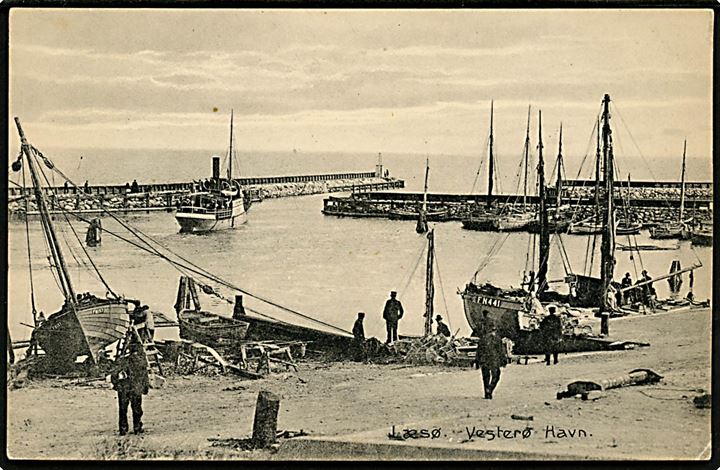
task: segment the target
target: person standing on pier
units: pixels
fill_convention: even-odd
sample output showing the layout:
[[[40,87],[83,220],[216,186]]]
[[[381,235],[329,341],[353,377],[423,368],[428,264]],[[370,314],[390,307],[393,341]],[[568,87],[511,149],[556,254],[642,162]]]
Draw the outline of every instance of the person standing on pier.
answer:
[[[562,324],[560,318],[555,314],[556,306],[548,306],[548,314],[541,322],[539,326],[540,336],[545,352],[545,359],[546,365],[550,365],[551,354],[553,357],[553,363],[558,365],[558,354],[559,346],[562,336]]]
[[[142,395],[147,394],[149,389],[148,363],[142,346],[137,337],[132,336],[128,348],[129,354],[116,359],[116,365],[111,375],[111,382],[118,395],[119,417],[119,434],[122,436],[128,433],[128,421],[127,416],[128,406],[132,408],[133,430],[136,435],[144,432],[142,420],[143,413],[142,406]]]
[[[364,361],[366,356],[365,351],[365,337],[363,321],[365,317],[365,312],[359,312],[356,320],[353,327],[352,332],[354,337],[355,353],[355,361]]]
[[[476,351],[475,364],[475,368],[481,370],[482,377],[484,388],[484,399],[493,399],[493,393],[500,380],[501,368],[506,366],[508,362],[506,348],[497,332],[493,323],[489,323],[484,327],[484,332],[479,339]]]
[[[392,344],[392,342],[397,341],[397,337],[398,321],[402,318],[404,311],[401,302],[396,299],[397,293],[396,291],[391,291],[390,298],[386,301],[383,314],[383,318],[386,322],[387,336],[386,344]]]

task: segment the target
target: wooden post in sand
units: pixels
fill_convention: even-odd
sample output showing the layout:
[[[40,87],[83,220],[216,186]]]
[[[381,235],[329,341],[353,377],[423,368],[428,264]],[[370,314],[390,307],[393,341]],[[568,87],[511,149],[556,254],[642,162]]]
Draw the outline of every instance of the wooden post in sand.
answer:
[[[255,447],[260,448],[265,448],[276,442],[277,421],[277,417],[279,409],[280,397],[269,391],[263,390],[259,392],[256,405],[253,428],[252,441]]]

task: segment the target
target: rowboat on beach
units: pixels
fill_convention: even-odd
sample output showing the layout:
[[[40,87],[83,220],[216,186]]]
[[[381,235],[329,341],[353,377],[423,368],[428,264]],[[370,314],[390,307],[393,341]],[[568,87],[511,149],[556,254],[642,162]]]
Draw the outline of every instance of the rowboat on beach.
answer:
[[[225,346],[233,344],[245,339],[249,327],[249,323],[221,316],[217,314],[207,311],[186,309],[179,312],[178,317],[179,329],[181,338],[205,344],[212,347]]]

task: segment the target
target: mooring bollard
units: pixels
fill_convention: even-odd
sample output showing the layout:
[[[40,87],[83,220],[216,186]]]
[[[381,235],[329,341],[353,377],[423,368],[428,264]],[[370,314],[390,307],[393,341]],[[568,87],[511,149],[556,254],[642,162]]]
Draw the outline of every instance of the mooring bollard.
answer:
[[[276,442],[277,422],[277,417],[279,409],[280,398],[275,394],[269,391],[264,390],[259,392],[256,405],[253,428],[252,441],[255,447],[262,448],[268,447]]]

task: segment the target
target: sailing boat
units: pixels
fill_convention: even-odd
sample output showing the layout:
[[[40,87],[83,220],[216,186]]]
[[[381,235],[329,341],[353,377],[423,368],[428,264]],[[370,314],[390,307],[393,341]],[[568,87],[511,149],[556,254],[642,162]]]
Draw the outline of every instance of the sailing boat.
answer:
[[[616,229],[616,235],[625,235],[638,234],[642,228],[642,223],[638,222],[632,222],[630,216],[630,178],[630,174],[628,174],[628,183],[625,198],[623,198],[623,219],[618,222]]]
[[[687,224],[688,221],[683,220],[684,216],[685,183],[686,157],[686,146],[687,142],[686,139],[684,143],[681,176],[680,201],[680,207],[678,221],[676,222],[668,222],[650,229],[650,237],[654,239],[689,239],[691,234]]]
[[[473,281],[466,285],[465,289],[460,294],[463,300],[465,314],[469,324],[474,332],[479,332],[483,330],[487,321],[493,322],[497,328],[499,335],[515,340],[521,336],[518,314],[524,310],[528,292],[533,290],[533,285],[528,286],[528,291],[521,289],[508,289],[497,287],[489,283],[480,286]],[[549,250],[549,240],[545,185],[544,176],[544,167],[542,135],[539,129],[538,158],[538,186],[540,203],[538,208],[539,222],[541,228],[539,240],[540,250],[540,268],[532,284],[536,282],[539,287],[538,292],[545,289],[547,269],[547,259],[546,254]]]
[[[547,290],[547,279],[549,246],[549,237],[541,139],[539,146],[538,184],[540,200],[539,209],[540,224],[539,249],[539,268],[537,274],[526,290],[501,288],[488,283],[479,286],[476,281],[478,271],[460,294],[463,300],[466,318],[473,331],[482,331],[489,320],[496,326],[499,334],[515,342],[517,352],[522,351],[532,353],[539,350],[540,340],[534,331],[521,326],[521,319],[525,316],[527,300],[547,302],[563,302],[575,307],[599,308],[598,314],[605,319],[616,312],[609,295],[615,264],[615,250],[614,159],[610,125],[609,95],[605,95],[603,100],[602,155],[604,180],[602,188],[597,178],[596,191],[598,214],[602,226],[600,278],[568,272],[564,282],[570,283],[570,293],[566,295]],[[564,351],[608,349],[613,347],[611,342],[594,338],[581,338],[566,335],[563,345]],[[619,290],[620,293],[643,287],[643,285],[699,268],[703,264],[697,263],[652,280],[643,281]],[[566,271],[569,260],[565,259]]]
[[[424,186],[422,205],[416,209],[393,209],[388,212],[388,218],[392,220],[417,220],[416,231],[421,234],[427,232],[427,221],[441,221],[447,218],[448,213],[447,209],[428,211],[427,207],[429,164],[429,156],[426,160],[426,166]]]
[[[557,174],[555,193],[555,211],[551,214],[549,214],[548,229],[551,233],[563,233],[567,231],[570,223],[565,211],[568,208],[562,204],[563,195],[562,176],[564,171],[564,167],[562,151],[562,142],[563,130],[561,122],[559,132],[558,155],[556,160]],[[527,227],[528,232],[533,233],[540,233],[541,228],[539,219],[534,219]]]
[[[493,228],[498,231],[521,231],[527,229],[535,218],[535,212],[528,210],[527,200],[529,155],[530,139],[529,133],[530,129],[530,116],[531,108],[528,106],[528,115],[526,131],[526,136],[524,148],[524,185],[522,209],[518,210],[513,203],[508,213],[502,213],[493,219],[492,224]]]
[[[36,165],[37,158],[41,158],[50,169],[55,166],[26,140],[19,118],[15,117],[15,121],[21,141],[22,154],[29,170],[44,237],[50,252],[50,264],[65,299],[64,303],[58,311],[49,315],[45,321],[37,321],[31,339],[45,352],[44,365],[45,370],[61,373],[72,370],[78,357],[85,356],[90,364],[95,364],[100,350],[125,336],[130,326],[130,316],[128,310],[128,300],[114,295],[106,283],[110,296],[107,298],[99,298],[90,294],[76,295],[76,291],[69,273],[53,222],[48,211],[45,192],[41,186],[39,171]],[[33,316],[35,316],[35,301],[32,293]]]
[[[486,206],[484,210],[479,207],[466,218],[462,219],[462,224],[463,228],[471,230],[482,231],[494,230],[493,221],[497,216],[492,209],[492,200],[494,180],[494,166],[495,162],[493,150],[494,143],[493,126],[494,102],[491,100],[490,127],[489,142],[488,165],[488,188],[487,193]]]
[[[208,186],[201,191],[189,194],[189,203],[179,207],[176,213],[176,219],[181,228],[180,233],[202,233],[217,230],[232,228],[247,222],[246,207],[242,189],[238,181],[233,178],[232,163],[235,156],[233,152],[234,137],[233,132],[233,115],[231,111],[227,177],[224,179],[219,176],[219,157],[213,157],[213,177]]]
[[[570,223],[568,229],[567,233],[571,234],[586,235],[593,235],[602,234],[605,228],[599,219],[599,215],[601,211],[600,200],[601,161],[602,163],[600,136],[601,136],[599,120],[597,126],[596,155],[595,164],[596,162],[595,175],[595,208],[594,215],[586,219],[579,221]]]

